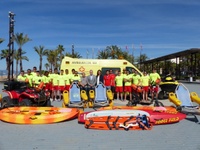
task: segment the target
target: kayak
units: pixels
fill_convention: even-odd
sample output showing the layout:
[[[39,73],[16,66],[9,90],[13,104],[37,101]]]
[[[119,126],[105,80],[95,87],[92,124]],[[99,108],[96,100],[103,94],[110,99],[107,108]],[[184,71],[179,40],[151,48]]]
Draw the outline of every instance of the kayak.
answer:
[[[11,107],[9,108],[5,108],[0,111],[0,120],[11,123],[18,124],[49,124],[63,121],[72,119],[77,117],[79,112],[80,111],[76,108],[68,108],[50,107]]]

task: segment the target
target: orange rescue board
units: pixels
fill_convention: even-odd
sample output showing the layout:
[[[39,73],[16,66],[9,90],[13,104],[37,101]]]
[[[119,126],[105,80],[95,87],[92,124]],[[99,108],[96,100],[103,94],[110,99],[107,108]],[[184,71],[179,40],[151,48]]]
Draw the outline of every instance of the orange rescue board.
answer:
[[[1,110],[0,113],[0,120],[11,123],[20,124],[49,124],[63,121],[76,118],[78,116],[79,110],[76,108],[68,108],[50,107],[9,107],[11,108],[6,108]]]
[[[152,125],[147,121],[145,124],[140,118],[133,116],[126,117],[114,116],[103,116],[101,117],[92,117],[86,120],[85,123],[85,128],[89,129],[106,130],[140,130],[150,130],[152,129]]]

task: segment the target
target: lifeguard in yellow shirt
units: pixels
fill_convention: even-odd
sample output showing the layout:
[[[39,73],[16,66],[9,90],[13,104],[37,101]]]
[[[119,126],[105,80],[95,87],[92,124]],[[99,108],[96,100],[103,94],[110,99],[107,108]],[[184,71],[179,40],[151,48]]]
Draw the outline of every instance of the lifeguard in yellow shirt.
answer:
[[[116,87],[115,90],[117,94],[117,100],[119,100],[119,95],[121,99],[123,102],[123,76],[122,76],[120,71],[118,71],[118,73],[116,77],[115,76],[115,81],[116,85],[115,83]]]
[[[161,79],[160,75],[157,73],[156,68],[155,70],[154,68],[152,73],[150,73],[150,77],[151,89],[150,87],[152,99],[153,101],[154,97],[155,96],[157,101],[158,97],[159,85]]]
[[[24,70],[23,70],[19,73],[21,74],[17,77],[17,81],[24,82],[25,82],[27,77],[24,72]]]
[[[148,101],[148,94],[150,81],[150,77],[148,76],[146,72],[144,72],[142,77],[140,79],[140,85],[142,86],[143,92],[143,99],[144,101]]]

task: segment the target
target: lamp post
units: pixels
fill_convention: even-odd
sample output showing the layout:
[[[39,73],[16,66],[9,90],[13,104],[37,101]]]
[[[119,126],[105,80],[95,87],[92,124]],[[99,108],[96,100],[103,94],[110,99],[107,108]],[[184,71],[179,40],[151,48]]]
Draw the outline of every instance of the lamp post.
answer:
[[[14,57],[13,59],[14,55],[13,57],[14,53],[14,21],[15,23],[14,18],[15,14],[14,13],[9,11],[9,36],[8,51],[9,55],[8,56],[8,67],[7,65],[8,69],[7,67],[8,73],[8,80],[14,79],[13,78],[13,77],[14,71],[13,73],[14,67],[14,63],[13,61]],[[10,77],[11,75],[11,79]]]

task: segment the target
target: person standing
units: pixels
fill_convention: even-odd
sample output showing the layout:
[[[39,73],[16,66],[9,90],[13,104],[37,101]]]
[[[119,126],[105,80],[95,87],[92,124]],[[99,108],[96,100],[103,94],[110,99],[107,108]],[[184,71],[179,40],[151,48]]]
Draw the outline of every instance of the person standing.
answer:
[[[111,77],[109,73],[109,70],[106,70],[106,75],[105,73],[104,77],[103,81],[104,79],[104,84],[107,90],[110,89],[111,89]]]
[[[93,90],[95,89],[96,81],[96,77],[97,76],[93,75],[93,70],[90,70],[89,73],[90,73],[87,77],[88,90]],[[89,92],[90,91],[88,91],[88,92]]]
[[[151,88],[150,88],[152,100],[154,100],[154,96],[155,97],[157,101],[158,98],[159,84],[161,80],[161,78],[159,74],[157,72],[155,68],[154,68],[152,73],[150,73],[150,78]]]
[[[132,99],[132,89],[131,84],[132,82],[132,78],[131,73],[130,75],[128,69],[126,72],[126,75],[123,76],[124,84],[124,90],[125,94],[124,97],[124,101],[128,100],[127,99],[127,94],[129,94],[130,98],[131,101]]]
[[[36,71],[36,76],[33,76],[33,86],[36,87],[43,81],[42,78],[42,76],[41,76],[39,71]]]
[[[52,88],[52,96],[51,100],[54,101],[58,98],[58,78],[59,76],[57,68],[54,68],[54,72],[55,73],[51,74],[50,78],[51,76]]]
[[[81,77],[79,85],[80,85],[80,89],[83,90],[87,91],[87,78],[85,74],[85,72],[83,72]]]
[[[28,82],[29,83],[28,86],[31,87],[33,86],[33,76],[31,72],[31,69],[27,69],[27,71],[26,75],[27,79],[26,79]]]
[[[38,75],[37,74],[37,68],[38,67],[34,66],[32,72],[30,73],[34,76]]]
[[[58,101],[61,101],[63,99],[62,94],[66,85],[66,79],[64,74],[64,70],[61,70],[59,75],[58,76],[58,94],[57,92],[59,99],[58,97]]]
[[[148,76],[146,72],[144,72],[142,78],[141,76],[140,85],[142,86],[143,92],[143,101],[148,102],[148,94],[150,81],[150,77]]]
[[[115,82],[115,74],[114,74],[112,69],[110,69],[109,74],[110,74],[111,82],[111,90],[113,94],[113,98],[114,97],[115,89],[115,85],[116,87]]]
[[[96,80],[98,86],[99,83],[104,83],[103,80],[103,76],[101,70],[98,70],[97,73],[96,78],[97,82]]]
[[[51,89],[50,84],[51,78],[49,76],[49,72],[47,71],[45,71],[43,76],[42,77],[42,81],[44,82],[45,88],[46,91],[50,91],[51,90],[50,87]]]
[[[65,69],[65,83],[66,81],[65,86],[65,90],[69,91],[70,87],[71,75],[69,73],[68,69]]]
[[[25,74],[23,69],[20,73],[20,75],[18,75],[17,80],[17,81],[26,82],[26,80],[27,76]]]
[[[122,102],[123,100],[123,76],[122,76],[120,71],[118,71],[118,73],[116,77],[115,76],[115,80],[116,86],[115,91],[117,94],[117,99],[118,101],[121,97]]]
[[[133,91],[134,92],[138,94],[138,87],[140,82],[140,78],[141,78],[137,71],[134,71],[132,75],[132,86],[133,88],[132,87]]]

